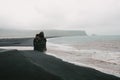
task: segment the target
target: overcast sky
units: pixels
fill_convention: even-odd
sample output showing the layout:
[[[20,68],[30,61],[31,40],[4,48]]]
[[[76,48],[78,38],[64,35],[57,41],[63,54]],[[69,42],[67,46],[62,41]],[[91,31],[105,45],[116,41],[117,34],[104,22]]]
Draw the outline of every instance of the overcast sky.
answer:
[[[84,30],[89,34],[94,34],[92,33],[99,34],[119,34],[120,36],[120,0],[0,0],[0,28],[27,29],[27,30],[32,29],[56,29],[77,30],[75,29]]]

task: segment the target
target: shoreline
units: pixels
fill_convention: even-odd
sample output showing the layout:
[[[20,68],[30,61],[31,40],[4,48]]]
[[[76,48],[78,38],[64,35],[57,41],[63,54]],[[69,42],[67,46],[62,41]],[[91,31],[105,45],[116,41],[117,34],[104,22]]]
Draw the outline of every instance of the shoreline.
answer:
[[[76,54],[78,52],[73,52],[71,53],[75,54],[73,57],[73,54],[72,56],[70,52],[70,55],[69,52],[64,52],[66,51],[61,52],[59,49],[59,51],[53,50],[52,53],[50,53],[51,51],[46,52],[47,55],[51,55],[57,58],[61,59],[66,62],[67,62],[80,66],[86,67],[93,68],[97,70],[101,71],[108,74],[114,75],[120,77],[119,70],[119,68],[120,64],[110,63],[112,62],[107,62],[102,60],[89,58],[84,58],[84,56],[78,57],[77,56],[80,56],[78,55],[76,56]],[[3,50],[4,51],[15,50],[23,51],[24,50],[32,50],[33,52],[33,47],[28,47],[28,48],[24,46],[24,47],[17,46],[19,47],[13,46],[15,47],[5,47],[1,49],[6,49],[5,48],[8,50]],[[88,51],[87,50],[87,54],[90,52],[92,51]],[[85,54],[86,54],[85,52],[81,52]],[[61,57],[64,56],[66,57]],[[0,52],[2,52],[2,50],[1,51]],[[85,49],[84,51],[86,51]],[[74,58],[76,59],[73,59]]]
[[[36,51],[30,50],[20,50],[22,51],[16,50],[7,50],[9,51],[5,51],[1,52],[0,57],[0,62],[2,63],[0,69],[1,70],[0,74],[2,74],[0,78],[2,79],[3,76],[2,75],[6,76],[10,76],[7,78],[12,79],[17,78],[14,76],[12,76],[13,74],[17,76],[18,77],[22,76],[21,77],[19,80],[22,78],[22,79],[26,79],[25,78],[30,80],[34,80],[34,78],[38,80],[40,79],[49,80],[82,80],[80,79],[89,80],[89,79],[91,80],[95,79],[100,80],[119,80],[120,78],[119,78],[115,76],[98,71],[92,68],[85,67],[81,66],[77,66],[77,65],[66,62],[61,59],[57,58],[53,56],[47,55],[47,54]],[[35,75],[39,76],[40,77],[36,77]],[[41,77],[44,76],[45,76],[45,78]],[[24,75],[22,75],[23,73],[24,72]],[[17,73],[16,71],[17,69]],[[21,72],[22,70],[23,72]],[[5,80],[7,80],[6,78]],[[34,75],[33,74],[34,72]]]
[[[48,43],[47,48],[48,46],[48,50],[46,54],[50,54],[50,53],[56,57],[58,60],[58,58],[61,59],[66,62],[72,63],[72,65],[78,65],[79,63],[79,66],[82,66],[82,63],[83,65],[84,63],[83,67],[85,67],[84,65],[90,65],[87,67],[90,67],[91,69],[95,68],[94,69],[104,72],[104,67],[104,66],[105,65],[107,70],[107,67],[109,67],[109,64],[110,66],[110,70],[111,68],[112,70],[112,65],[110,64],[107,63],[108,66],[107,66],[106,65],[106,62],[104,65],[103,65],[104,62],[102,61],[100,61],[100,62],[96,60],[94,61],[93,62],[92,59],[89,59],[88,57],[88,59],[85,57],[90,55],[88,53],[92,54],[95,52],[93,51],[94,52],[89,51],[85,52],[84,51],[82,52],[78,49],[75,47],[74,48],[72,47],[65,46],[61,45],[57,44],[59,45],[54,45],[53,43],[53,45]],[[13,45],[9,40],[6,41],[9,43],[11,43],[11,44],[9,44],[3,43],[3,46],[1,47],[5,47],[9,45],[9,50],[10,49],[18,49],[19,52],[23,52],[22,54],[24,53],[26,54],[29,54],[23,51],[29,50],[27,51],[32,50],[29,52],[30,54],[34,53],[32,45],[32,39],[23,39],[22,37],[22,41],[20,38],[20,40],[16,40],[19,42],[19,44],[17,44],[17,47],[14,43]],[[110,73],[106,71],[105,72],[106,72],[112,75],[114,75],[120,77],[119,74],[118,75],[113,72],[114,73]],[[116,63],[114,66],[113,64],[113,69],[114,68],[118,69],[118,73],[119,71],[119,68],[117,68]],[[96,67],[90,64],[94,64],[93,63],[97,66]],[[96,65],[96,64],[97,64],[100,63],[101,65]],[[14,38],[13,41],[15,41],[16,44],[16,41]],[[8,47],[6,48],[7,50],[8,48]],[[28,58],[29,55],[27,55]],[[85,54],[87,53],[88,55]],[[98,55],[93,55],[96,56]],[[79,55],[78,53],[79,51]],[[92,61],[91,63],[90,61],[91,61]],[[97,67],[98,66],[100,67]]]

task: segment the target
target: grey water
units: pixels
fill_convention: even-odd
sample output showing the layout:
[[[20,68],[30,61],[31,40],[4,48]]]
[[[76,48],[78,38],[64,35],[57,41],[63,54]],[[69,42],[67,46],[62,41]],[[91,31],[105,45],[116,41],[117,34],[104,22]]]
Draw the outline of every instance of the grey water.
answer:
[[[48,39],[48,41],[53,43],[60,44],[72,44],[76,43],[74,44],[79,43],[84,43],[88,42],[101,41],[110,41],[114,40],[115,42],[115,40],[120,41],[120,35],[112,35],[114,36],[110,35],[108,36],[73,36],[61,37]]]

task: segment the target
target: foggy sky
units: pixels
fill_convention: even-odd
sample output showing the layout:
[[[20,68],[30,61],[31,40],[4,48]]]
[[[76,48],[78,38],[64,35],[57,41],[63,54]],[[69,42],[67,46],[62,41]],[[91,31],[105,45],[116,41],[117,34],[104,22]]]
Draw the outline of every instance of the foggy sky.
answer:
[[[94,34],[92,33],[99,34],[120,35],[120,0],[0,0],[0,30],[1,28],[20,29],[28,29],[26,30],[33,29],[54,29],[75,30],[84,30],[89,34]]]

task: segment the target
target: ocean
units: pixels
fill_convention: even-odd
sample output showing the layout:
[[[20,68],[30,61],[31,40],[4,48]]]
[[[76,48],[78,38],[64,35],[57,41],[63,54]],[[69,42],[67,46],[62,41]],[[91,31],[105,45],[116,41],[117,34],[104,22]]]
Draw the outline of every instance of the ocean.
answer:
[[[112,74],[120,77],[120,46],[120,36],[118,35],[114,35],[116,36],[74,36],[64,37],[54,38],[48,39],[49,44],[48,45],[49,48],[53,48],[50,50],[49,49],[49,54],[57,57],[63,59],[63,60],[77,65],[91,67],[106,73]]]
[[[48,39],[48,41],[53,43],[60,44],[72,44],[76,43],[74,44],[79,43],[84,43],[88,42],[101,41],[108,41],[119,40],[120,42],[120,35],[113,35],[115,36],[110,35],[108,36],[73,36],[61,37]]]

